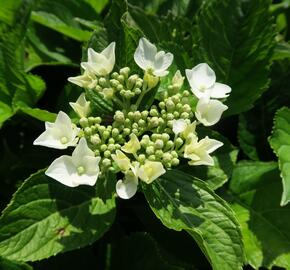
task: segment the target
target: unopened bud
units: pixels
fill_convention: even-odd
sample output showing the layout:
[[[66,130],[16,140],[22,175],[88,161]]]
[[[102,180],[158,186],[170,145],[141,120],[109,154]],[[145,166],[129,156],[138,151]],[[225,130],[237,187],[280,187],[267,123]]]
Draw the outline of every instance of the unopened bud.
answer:
[[[111,160],[107,158],[104,158],[102,161],[102,165],[105,167],[107,167],[111,166]]]
[[[171,162],[171,165],[174,166],[180,165],[179,164],[180,162],[178,158],[173,158]]]
[[[158,149],[162,149],[164,145],[164,144],[163,140],[159,139],[155,141],[155,148]]]
[[[90,138],[90,140],[92,144],[97,145],[101,143],[101,139],[100,139],[99,135],[95,134],[97,135],[92,135]]]
[[[84,128],[88,126],[89,124],[88,119],[86,117],[82,117],[79,122],[82,128],[83,127]]]
[[[129,67],[125,67],[121,69],[120,70],[120,74],[124,76],[126,78],[127,78],[130,72],[130,68]]]
[[[99,85],[103,87],[105,87],[107,83],[107,80],[105,78],[101,77],[99,79]]]
[[[148,146],[146,149],[146,154],[150,155],[154,154],[155,150],[153,146]]]
[[[157,160],[156,159],[156,156],[154,155],[150,155],[149,157],[148,155],[148,160],[153,161]]]
[[[104,157],[107,158],[111,157],[111,152],[109,150],[105,150],[107,151],[104,151]]]

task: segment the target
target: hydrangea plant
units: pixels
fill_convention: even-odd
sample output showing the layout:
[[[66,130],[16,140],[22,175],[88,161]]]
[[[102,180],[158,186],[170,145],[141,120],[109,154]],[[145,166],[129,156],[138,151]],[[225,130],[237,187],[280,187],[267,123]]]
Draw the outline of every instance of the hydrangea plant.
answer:
[[[160,94],[160,98],[151,101],[145,98],[148,94],[154,97],[155,89],[162,79],[166,78],[170,66],[173,60],[173,54],[157,50],[156,46],[145,38],[141,38],[134,54],[135,63],[143,70],[143,77],[131,72],[129,67],[124,67],[114,72],[115,60],[115,41],[99,53],[92,48],[87,49],[87,62],[82,62],[83,74],[68,78],[70,82],[82,87],[84,91],[76,101],[69,103],[79,118],[76,124],[72,122],[68,115],[60,111],[54,123],[46,122],[45,126],[46,130],[35,140],[33,144],[60,149],[64,149],[68,147],[76,147],[71,156],[64,155],[58,158],[50,165],[45,174],[61,183],[70,187],[81,185],[95,185],[98,178],[107,177],[109,172],[117,174],[116,192],[121,199],[128,199],[136,194],[139,180],[149,185],[167,171],[179,165],[182,159],[187,159],[190,166],[214,166],[214,159],[209,155],[224,144],[220,141],[207,137],[201,137],[196,130],[196,125],[212,126],[220,120],[222,114],[228,107],[218,100],[228,97],[231,89],[228,85],[217,83],[215,73],[205,62],[185,71],[190,88],[184,87],[184,78],[178,69],[166,89]],[[94,114],[93,102],[88,98],[97,95],[114,104],[112,114],[100,115]],[[193,109],[190,105],[190,100],[196,100],[197,104]],[[86,92],[92,93],[86,98]]]

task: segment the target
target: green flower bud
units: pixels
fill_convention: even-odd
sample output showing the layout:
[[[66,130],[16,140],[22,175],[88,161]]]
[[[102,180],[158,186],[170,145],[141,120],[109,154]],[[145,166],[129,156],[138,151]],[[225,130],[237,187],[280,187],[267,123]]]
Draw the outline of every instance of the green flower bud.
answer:
[[[86,117],[82,117],[79,121],[80,124],[82,128],[84,128],[88,126],[89,124],[88,119]]]
[[[170,141],[167,141],[165,145],[165,149],[169,150],[170,149],[173,147],[174,143],[172,140],[168,140]]]
[[[178,157],[178,153],[175,151],[171,151],[171,154],[173,158],[177,158]]]
[[[84,130],[85,135],[90,136],[92,133],[92,131],[90,127],[86,127]]]
[[[183,146],[184,140],[183,142],[182,138],[178,137],[175,142],[176,147],[179,148],[182,144]]]
[[[133,123],[132,125],[132,129],[138,129],[138,127],[139,127],[137,123]]]
[[[127,78],[130,72],[130,68],[129,67],[125,67],[121,69],[120,70],[120,74],[124,76],[126,78]]]
[[[167,113],[167,120],[173,120],[174,119],[174,115],[171,113]]]
[[[107,167],[111,166],[111,160],[107,158],[104,158],[102,161],[102,165],[105,167]]]
[[[131,133],[131,129],[129,128],[124,128],[123,130],[123,134],[126,136],[130,134]]]
[[[116,72],[113,72],[111,75],[111,77],[114,79],[118,79],[116,78],[120,75]]]
[[[119,84],[116,89],[118,91],[119,91],[122,96],[122,90],[124,90],[123,85]]]
[[[170,128],[172,128],[173,124],[173,120],[169,120],[168,122],[167,120],[167,126]]]
[[[118,80],[114,79],[111,79],[110,81],[110,85],[115,88],[118,88],[116,87],[120,84]]]
[[[190,93],[189,91],[185,90],[184,92],[183,90],[182,96],[185,97],[189,97]]]
[[[95,91],[99,93],[102,91],[102,87],[98,85],[95,86]]]
[[[100,156],[100,151],[99,150],[95,150],[94,152],[95,156]]]
[[[138,135],[139,132],[138,129],[133,128],[132,130],[132,134],[133,133],[136,135]]]
[[[131,120],[133,120],[134,116],[134,112],[130,111],[130,113],[129,111],[127,117]]]
[[[155,155],[157,159],[158,159],[162,158],[163,154],[163,151],[159,149],[155,151]]]
[[[146,154],[149,155],[150,155],[154,154],[155,150],[153,146],[150,146],[146,147]]]
[[[92,135],[90,138],[90,140],[92,144],[97,145],[101,143],[101,139],[100,139],[99,135],[95,134],[96,135]]]
[[[110,144],[114,144],[115,142],[116,141],[112,138],[109,138],[108,143]]]
[[[107,84],[107,80],[105,78],[101,77],[99,79],[99,85],[103,87],[105,87]]]
[[[158,117],[152,117],[149,121],[149,126],[153,127],[157,127],[159,125],[159,121]]]
[[[185,112],[181,113],[180,117],[184,119],[188,119],[189,117],[189,113]]]
[[[124,123],[126,127],[130,127],[132,125],[132,121],[130,119],[126,118],[125,121],[125,123]]]
[[[146,111],[143,111],[141,112],[141,116],[143,120],[147,120],[147,118],[149,114],[149,112],[145,110]]]
[[[159,126],[163,126],[165,123],[164,119],[160,117],[159,118]]]
[[[172,159],[172,155],[168,152],[167,152],[163,154],[162,159],[164,162],[169,163],[170,163]]]
[[[126,99],[130,99],[132,96],[131,97],[132,92],[130,90],[126,90],[124,94],[124,96]]]
[[[107,145],[106,144],[103,144],[100,146],[100,150],[103,152],[107,150]]]
[[[140,95],[142,91],[141,90],[140,88],[135,88],[135,91],[134,91],[136,95]]]
[[[153,161],[157,160],[156,159],[156,156],[154,155],[149,155],[148,158],[148,160]]]
[[[170,138],[169,134],[165,133],[162,133],[161,138],[163,141],[163,142],[167,142]]]
[[[95,117],[95,122],[96,124],[100,124],[102,121],[101,117]]]
[[[155,141],[160,137],[158,135],[160,134],[154,133],[151,135],[151,140]]]
[[[159,105],[160,109],[165,109],[165,102],[161,101],[160,103],[159,101]]]
[[[120,95],[123,97],[125,97],[126,92],[123,88],[120,92]]]
[[[89,125],[93,125],[95,122],[95,121],[94,117],[88,117],[88,121]]]
[[[144,154],[140,154],[138,157],[138,160],[140,163],[144,163],[146,159],[146,156]]]
[[[154,117],[159,116],[159,114],[157,110],[158,109],[151,109],[149,113],[150,115],[150,116]]]
[[[101,134],[106,130],[105,126],[99,126],[98,129],[99,133]]]
[[[120,111],[116,111],[114,116],[114,120],[118,122],[123,123],[125,119],[124,114],[124,113]]]
[[[173,114],[175,119],[179,118],[179,114],[180,115],[178,111],[177,111],[173,112]]]
[[[180,99],[179,95],[175,95],[171,97],[171,100],[176,104],[180,102]]]
[[[102,92],[102,95],[105,97],[103,98],[112,99],[114,95],[114,91],[113,88],[104,88]]]
[[[135,85],[136,88],[141,88],[143,84],[143,80],[139,78],[136,82]]]
[[[180,111],[181,109],[182,111],[183,105],[182,103],[181,103],[177,103],[176,106],[176,110]]]
[[[115,149],[117,150],[121,149],[121,145],[119,144],[115,144]]]
[[[135,74],[133,75],[132,75],[128,78],[127,85],[129,89],[132,89],[135,84],[136,84],[138,77],[138,76],[139,75]]]
[[[138,122],[138,126],[143,127],[145,127],[146,123],[143,119],[140,119]]]
[[[172,167],[173,166],[177,166],[179,163],[179,159],[177,158],[173,158],[171,162]]]
[[[166,104],[166,107],[168,111],[173,111],[175,109],[175,105],[173,101],[169,99],[170,100],[167,100],[165,104]]]
[[[134,114],[134,120],[136,121],[140,120],[142,116],[140,112],[141,111],[135,111]]]
[[[164,145],[164,144],[163,140],[159,139],[158,138],[155,142],[155,148],[158,149],[162,149]]]
[[[112,134],[113,138],[117,137],[119,134],[119,130],[117,128],[113,128],[112,130]]]
[[[123,75],[119,75],[117,78],[117,79],[120,83],[124,83],[124,81],[125,79]]]
[[[115,144],[109,144],[107,149],[112,153],[113,152],[116,150]]]
[[[107,158],[111,157],[111,152],[109,150],[105,150],[107,151],[104,151],[104,157]]]
[[[182,108],[183,112],[191,113],[190,112],[192,111],[191,108],[189,104],[184,104]]]

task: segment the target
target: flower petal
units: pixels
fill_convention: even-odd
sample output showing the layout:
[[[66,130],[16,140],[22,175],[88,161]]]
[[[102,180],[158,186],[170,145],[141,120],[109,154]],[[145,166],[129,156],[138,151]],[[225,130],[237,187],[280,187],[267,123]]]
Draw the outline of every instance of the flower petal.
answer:
[[[186,121],[183,119],[179,119],[177,120],[173,120],[172,126],[173,125],[172,129],[175,134],[175,135],[179,135],[177,134],[184,132],[187,126],[187,125]]]
[[[146,70],[149,68],[153,68],[154,64],[155,56],[157,52],[157,49],[155,45],[151,43],[146,39],[144,38],[140,38],[138,46],[134,54],[134,59],[136,63],[141,69]]]
[[[138,185],[138,181],[132,177],[127,177],[123,180],[119,180],[116,184],[116,191],[118,196],[123,199],[129,199],[135,195],[137,191]]]
[[[213,98],[224,98],[228,97],[230,92],[231,92],[231,87],[228,86],[228,85],[220,83],[215,83],[212,87],[210,96]]]
[[[71,187],[75,187],[79,185],[75,182],[74,181],[75,177],[77,177],[77,172],[75,167],[72,161],[72,157],[68,156],[65,155],[60,157],[53,161],[53,162],[46,171],[45,174],[50,177],[67,186]]]
[[[173,54],[169,53],[164,54],[166,53],[164,51],[160,51],[156,54],[154,62],[154,75],[161,77],[166,75],[168,74],[163,75],[165,74],[164,73],[172,63],[173,61]]]
[[[94,152],[88,147],[86,139],[83,137],[82,137],[73,152],[72,155],[73,162],[79,166],[83,163],[83,158],[87,156],[94,157]]]

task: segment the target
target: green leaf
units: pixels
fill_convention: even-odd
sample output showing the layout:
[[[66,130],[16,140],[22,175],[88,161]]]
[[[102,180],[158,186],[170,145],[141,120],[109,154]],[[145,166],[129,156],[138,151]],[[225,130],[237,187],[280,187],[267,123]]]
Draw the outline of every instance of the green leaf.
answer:
[[[278,60],[289,59],[290,57],[290,44],[286,42],[278,42],[275,47],[273,57],[272,55],[272,60]]]
[[[37,6],[32,13],[31,19],[35,22],[52,29],[69,37],[78,41],[88,41],[91,35],[91,29],[83,26],[78,20],[78,18],[84,19],[90,21],[95,21],[98,17],[95,11],[89,4],[84,1],[80,2],[76,0],[53,1],[42,0],[38,2]]]
[[[155,241],[149,234],[145,233],[132,233],[129,237],[125,237],[113,244],[110,250],[110,266],[106,269],[110,270],[125,269],[137,269],[150,270],[154,269],[163,270],[183,270],[183,268],[173,266],[167,263],[161,255],[158,245]]]
[[[238,0],[227,0],[223,1],[215,0],[204,2],[198,20],[198,28],[200,39],[200,43],[198,45],[201,49],[199,62],[208,62],[213,68],[217,74],[217,80],[226,83],[232,87],[232,92],[226,102],[229,108],[224,115],[229,115],[237,114],[251,108],[253,104],[267,88],[269,83],[268,76],[273,52],[275,32],[271,17],[268,11],[271,1],[269,0],[246,1]]]
[[[2,124],[14,114],[12,108],[6,104],[1,101],[0,102],[0,126],[1,128]]]
[[[0,269],[5,270],[32,270],[32,267],[24,263],[18,263],[11,261],[8,260],[0,257]]]
[[[12,201],[4,211],[0,221],[0,252],[2,256],[9,259],[19,261],[34,261],[44,259],[59,253],[78,248],[92,243],[99,238],[108,230],[114,219],[115,215],[115,199],[113,195],[114,185],[114,179],[105,179],[99,178],[95,187],[90,187],[86,186],[75,188],[69,188],[44,175],[42,170],[27,179],[14,195]]]
[[[277,111],[274,121],[273,133],[269,139],[270,144],[275,153],[278,157],[278,162],[281,173],[283,188],[281,203],[282,206],[287,204],[290,200],[290,141],[290,109],[285,107]]]
[[[149,185],[144,184],[143,187],[145,196],[150,206],[155,214],[161,221],[167,227],[178,231],[185,230],[195,239],[202,250],[208,258],[214,270],[221,269],[227,270],[242,269],[243,257],[241,234],[239,226],[233,213],[227,203],[214,193],[203,181],[184,173],[175,170],[171,170]]]
[[[242,228],[243,239],[245,248],[246,262],[251,265],[255,270],[261,267],[267,267],[267,269],[272,269],[272,266],[279,266],[288,269],[290,268],[290,234],[289,229],[290,223],[289,216],[290,206],[281,207],[279,203],[282,190],[277,164],[273,162],[241,162],[235,167],[231,183],[231,189],[233,193],[231,197],[232,201],[232,207],[236,214]]]

